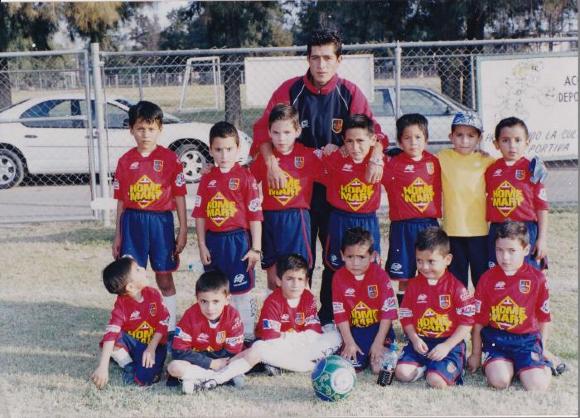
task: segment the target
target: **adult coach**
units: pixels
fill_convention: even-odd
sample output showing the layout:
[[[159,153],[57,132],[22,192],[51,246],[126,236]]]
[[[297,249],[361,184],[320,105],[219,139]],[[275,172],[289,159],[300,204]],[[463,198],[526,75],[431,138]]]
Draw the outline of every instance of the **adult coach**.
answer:
[[[343,145],[341,132],[343,123],[348,115],[357,114],[364,114],[370,117],[375,124],[375,132],[379,140],[372,151],[366,180],[373,183],[380,182],[383,171],[383,150],[388,144],[388,138],[383,134],[379,125],[374,119],[366,98],[360,89],[353,83],[338,76],[337,71],[342,60],[342,42],[338,33],[325,30],[313,32],[307,46],[307,57],[309,68],[306,74],[285,81],[273,93],[262,116],[254,125],[251,155],[262,154],[268,169],[268,181],[271,188],[281,188],[285,186],[286,178],[272,152],[272,146],[268,132],[268,118],[273,106],[282,103],[291,105],[298,110],[302,132],[298,140],[304,146],[330,153]],[[330,215],[331,208],[326,199],[326,191],[324,186],[315,182],[311,204],[311,248],[315,249],[317,235],[322,245],[324,258],[328,219]],[[321,305],[319,316],[323,325],[331,322],[333,318],[331,286],[333,271],[325,266],[320,293]]]

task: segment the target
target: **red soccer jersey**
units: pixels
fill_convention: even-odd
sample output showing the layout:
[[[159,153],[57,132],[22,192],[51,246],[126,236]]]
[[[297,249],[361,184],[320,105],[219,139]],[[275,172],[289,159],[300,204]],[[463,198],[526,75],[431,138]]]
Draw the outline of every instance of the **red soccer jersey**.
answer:
[[[500,266],[496,266],[490,269],[481,276],[475,292],[475,299],[476,311],[475,322],[484,326],[488,326],[516,334],[539,332],[539,322],[550,322],[551,318],[550,314],[548,284],[544,274],[525,262],[514,276],[506,276]]]
[[[499,159],[487,169],[485,174],[487,201],[486,217],[489,222],[502,223],[507,220],[520,221],[537,221],[537,210],[549,210],[545,187],[542,183],[534,184],[530,182],[529,165],[530,161],[523,157],[512,166],[508,166],[503,158]]]
[[[370,184],[366,183],[366,171],[370,155],[361,163],[356,163],[349,157],[343,157],[339,151],[336,151],[331,154],[322,158],[322,162],[325,172],[320,177],[319,181],[326,186],[326,191],[327,201],[335,208],[346,212],[357,213],[372,213],[378,210],[380,203],[380,184]]]
[[[191,350],[199,352],[217,352],[223,349],[233,354],[240,352],[243,347],[243,325],[237,310],[230,305],[225,305],[224,309],[217,324],[212,324],[202,313],[198,302],[186,310],[177,327],[175,336],[171,347],[176,350]]]
[[[143,156],[134,148],[125,153],[119,160],[115,174],[115,179],[113,184],[114,192],[114,198],[123,202],[124,208],[152,211],[170,211],[175,209],[175,196],[186,196],[186,185],[182,165],[174,152],[162,146],[158,145],[147,158]]]
[[[307,148],[296,142],[291,153],[287,155],[282,155],[274,147],[273,152],[278,161],[280,167],[287,176],[287,184],[285,188],[281,189],[271,189],[268,184],[267,179],[267,169],[262,155],[260,153],[257,159],[250,168],[256,179],[261,185],[263,193],[263,199],[262,206],[263,210],[272,210],[276,211],[295,208],[309,209],[312,195],[312,185],[316,176],[317,166],[320,162],[311,148]]]
[[[400,320],[402,326],[413,325],[419,336],[431,338],[446,338],[452,335],[459,325],[473,325],[475,308],[473,298],[462,283],[450,273],[447,270],[435,285],[429,285],[426,277],[421,274],[409,282],[400,310]]]
[[[344,266],[334,273],[332,284],[332,300],[335,323],[349,322],[351,327],[364,328],[374,325],[384,319],[397,320],[397,304],[395,295],[388,274],[378,265],[372,262],[362,280],[357,280]]]
[[[264,340],[279,338],[282,333],[291,332],[303,332],[307,330],[312,330],[319,333],[322,333],[320,322],[317,313],[317,307],[315,298],[309,290],[305,289],[297,306],[293,308],[289,305],[287,299],[283,296],[280,288],[277,288],[272,294],[268,296],[264,302],[256,329],[256,334],[257,338]]]
[[[387,192],[389,204],[389,217],[391,221],[397,221],[418,218],[441,218],[442,214],[441,207],[442,196],[441,175],[441,170],[438,158],[427,152],[423,152],[422,160],[414,161],[403,152],[387,161],[384,172],[382,182]]]
[[[206,229],[215,232],[225,232],[240,228],[249,229],[249,221],[262,221],[263,219],[257,182],[249,170],[236,164],[228,173],[222,173],[218,167],[214,167],[210,172],[201,178],[195,200],[195,206],[191,216],[195,218],[206,218]]]
[[[101,341],[101,345],[107,341],[115,341],[118,337],[122,330],[144,344],[148,344],[156,332],[162,333],[163,337],[160,343],[165,345],[167,337],[169,313],[162,300],[162,296],[158,290],[151,287],[144,287],[141,292],[143,299],[140,303],[128,295],[121,295],[117,297],[104,335]]]

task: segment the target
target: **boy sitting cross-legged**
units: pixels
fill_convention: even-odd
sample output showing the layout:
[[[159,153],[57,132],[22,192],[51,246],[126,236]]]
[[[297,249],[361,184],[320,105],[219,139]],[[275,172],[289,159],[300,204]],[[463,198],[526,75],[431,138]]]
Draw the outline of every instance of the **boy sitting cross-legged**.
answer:
[[[265,300],[255,334],[260,338],[249,349],[242,352],[229,362],[228,366],[221,370],[210,380],[204,384],[207,389],[227,381],[237,375],[248,372],[257,363],[262,362],[270,366],[298,372],[307,372],[313,370],[316,361],[335,352],[342,345],[339,333],[335,330],[323,334],[318,316],[315,298],[308,289],[308,263],[302,256],[293,254],[277,259],[276,266],[278,288]]]
[[[172,350],[173,359],[168,366],[168,374],[182,380],[182,389],[185,394],[190,394],[201,387],[201,383],[213,377],[216,370],[220,370],[227,365],[230,358],[242,350],[243,342],[243,324],[236,309],[229,305],[230,296],[228,278],[222,273],[218,271],[210,271],[202,274],[196,283],[196,294],[197,302],[185,312],[176,329]]]
[[[99,390],[107,384],[109,376],[109,363],[112,357],[123,369],[123,382],[128,383],[136,383],[140,385],[149,385],[159,380],[167,351],[165,344],[167,339],[169,313],[163,302],[162,297],[158,290],[147,286],[147,279],[145,270],[132,257],[122,257],[109,264],[103,271],[103,282],[109,292],[118,295],[111,316],[101,343],[102,350],[98,367],[90,377]]]

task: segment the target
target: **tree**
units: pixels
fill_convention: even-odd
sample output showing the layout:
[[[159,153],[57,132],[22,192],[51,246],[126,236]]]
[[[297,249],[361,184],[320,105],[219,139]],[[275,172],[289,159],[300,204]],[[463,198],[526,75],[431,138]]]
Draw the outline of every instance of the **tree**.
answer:
[[[284,46],[291,45],[292,39],[290,32],[283,27],[284,19],[284,12],[279,2],[251,2],[247,1],[229,2],[210,2],[194,1],[184,8],[170,15],[172,23],[169,29],[163,32],[161,36],[161,48],[225,48],[271,46]],[[222,56],[222,62],[225,62],[222,73],[224,78],[225,102],[225,119],[240,128],[241,123],[240,74],[243,69],[243,62],[231,55]]]

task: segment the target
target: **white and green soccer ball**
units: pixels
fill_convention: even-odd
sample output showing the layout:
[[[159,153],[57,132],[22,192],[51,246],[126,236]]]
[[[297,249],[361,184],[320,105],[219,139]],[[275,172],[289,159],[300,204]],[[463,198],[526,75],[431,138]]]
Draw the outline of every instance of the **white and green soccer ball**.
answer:
[[[353,389],[356,381],[356,373],[354,367],[345,359],[337,355],[331,355],[319,361],[316,365],[311,375],[312,382],[315,393],[318,398],[325,401],[329,401],[333,402],[347,398]]]

